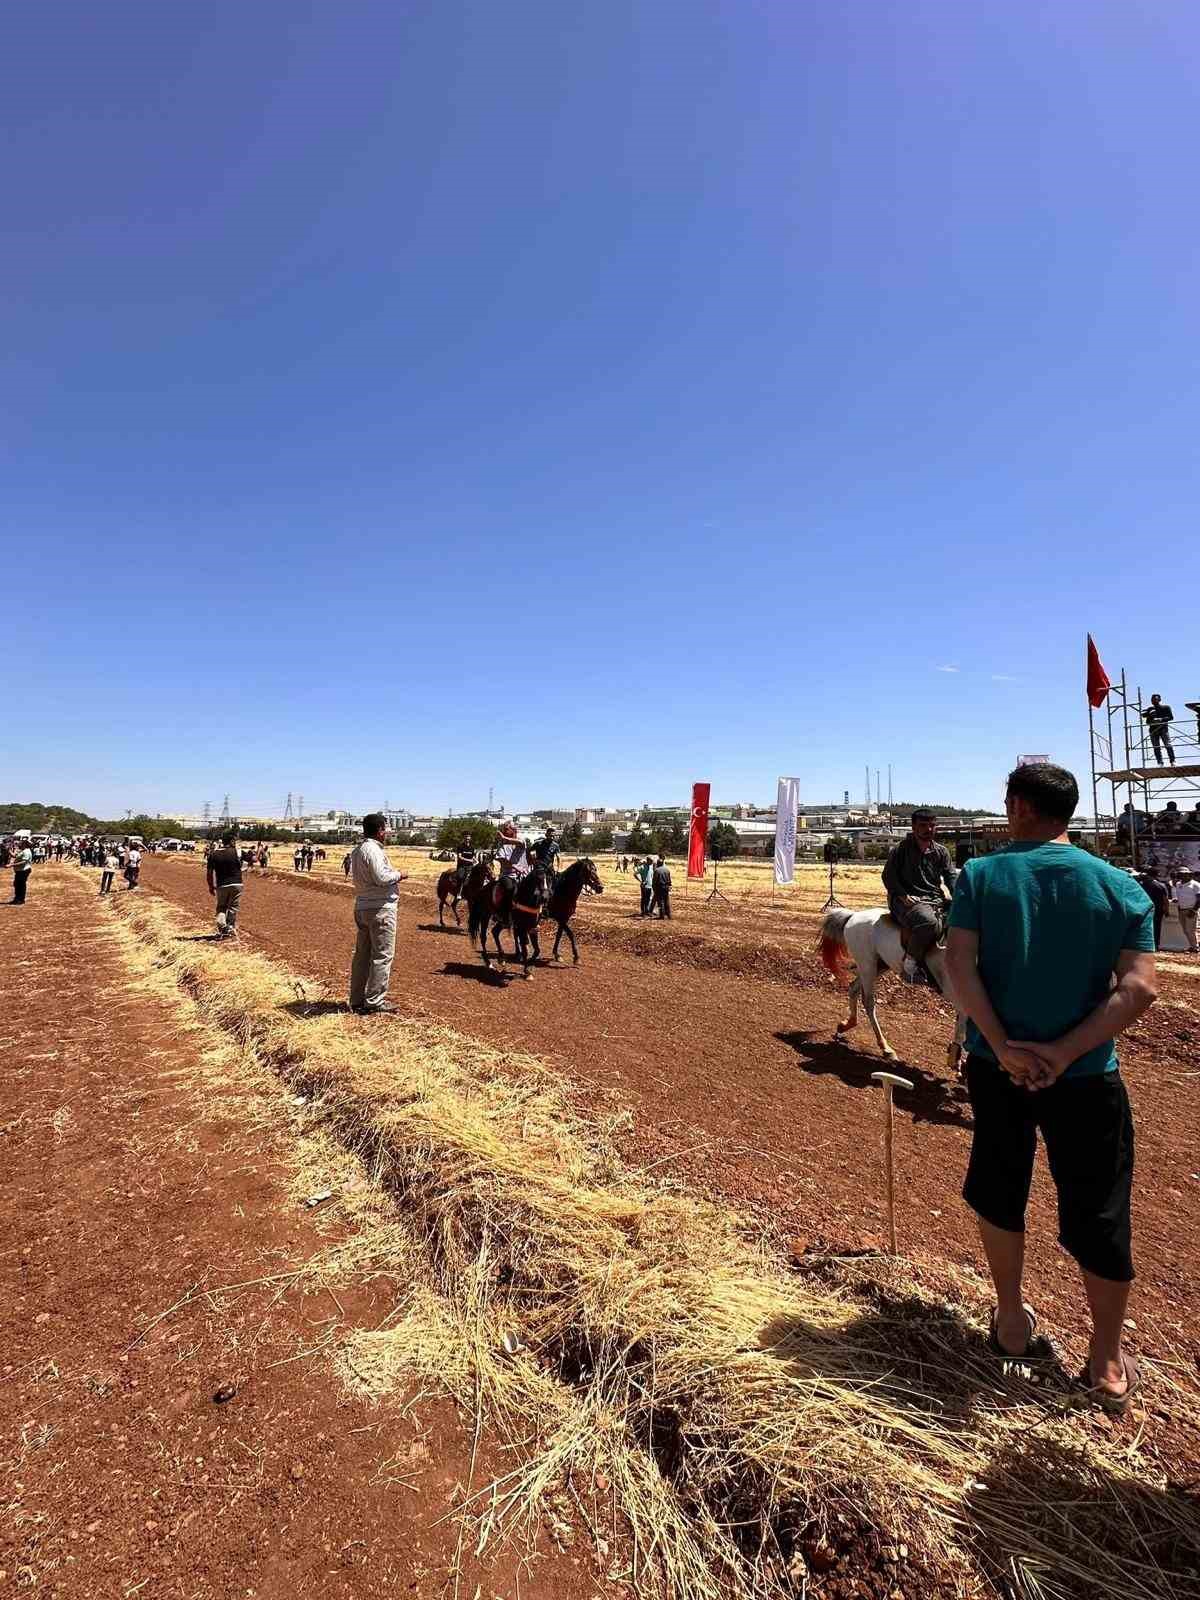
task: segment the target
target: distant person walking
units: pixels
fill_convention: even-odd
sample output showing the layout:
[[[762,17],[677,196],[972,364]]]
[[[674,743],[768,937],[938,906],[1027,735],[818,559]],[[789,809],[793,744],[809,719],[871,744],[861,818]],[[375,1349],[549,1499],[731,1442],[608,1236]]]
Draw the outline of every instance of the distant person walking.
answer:
[[[124,874],[128,890],[134,890],[138,887],[140,876],[141,852],[136,846],[130,848],[126,861]]]
[[[108,848],[103,856],[99,894],[105,895],[111,892],[114,879],[119,866],[119,858],[115,849]]]
[[[672,881],[670,870],[665,864],[663,857],[659,856],[653,866],[652,873],[653,907],[660,919],[671,920],[670,896]]]
[[[353,851],[347,851],[343,859],[342,869],[345,876],[349,878],[353,856]]]
[[[1147,726],[1155,759],[1158,765],[1163,765],[1163,749],[1165,749],[1171,765],[1175,766],[1175,754],[1170,735],[1170,724],[1173,719],[1173,712],[1171,706],[1162,702],[1161,695],[1153,693],[1150,705],[1142,714]]]
[[[963,1196],[975,1214],[997,1297],[990,1342],[994,1354],[1020,1359],[1034,1341],[1036,1318],[1022,1300],[1025,1215],[1040,1129],[1058,1197],[1059,1241],[1079,1266],[1092,1323],[1089,1357],[1078,1382],[1090,1400],[1112,1413],[1126,1413],[1138,1380],[1137,1364],[1121,1347],[1132,1276],[1131,1225],[1134,1131],[1128,1096],[1119,1073],[1114,1040],[1155,1001],[1156,995],[1151,902],[1129,875],[1070,843],[1066,829],[1080,798],[1073,774],[1049,763],[1020,766],[1009,775],[1006,799],[1011,844],[964,866],[950,913],[947,966],[953,994],[968,1016],[966,1075],[975,1124]]]
[[[13,877],[13,892],[12,905],[24,905],[26,901],[28,883],[33,867],[33,852],[27,843],[17,849],[12,859]]]
[[[363,838],[351,854],[350,872],[356,891],[354,913],[357,935],[350,980],[350,1009],[361,1014],[392,1013],[399,1009],[387,1000],[395,946],[398,885],[408,877],[391,866],[384,849],[388,832],[386,818],[378,812],[362,818]]]
[[[206,875],[208,890],[215,898],[215,921],[218,938],[238,940],[237,921],[243,886],[242,861],[232,832],[223,835],[221,847],[213,852],[207,863]]]
[[[1185,868],[1175,885],[1174,894],[1177,915],[1188,953],[1199,953],[1197,941],[1197,913],[1200,906],[1200,884],[1191,868]]]
[[[1140,875],[1138,880],[1149,898],[1153,909],[1153,927],[1154,947],[1156,951],[1161,948],[1162,927],[1170,899],[1170,888],[1156,867],[1150,867]]]

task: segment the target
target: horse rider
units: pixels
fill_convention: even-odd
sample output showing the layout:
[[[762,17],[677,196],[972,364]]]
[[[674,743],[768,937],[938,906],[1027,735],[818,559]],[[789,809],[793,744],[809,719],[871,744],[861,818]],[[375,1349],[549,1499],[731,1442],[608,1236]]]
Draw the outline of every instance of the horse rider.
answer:
[[[555,886],[557,879],[557,870],[556,861],[562,851],[557,836],[557,828],[552,824],[548,824],[545,829],[544,837],[531,845],[529,853],[532,859],[540,862],[546,870],[551,890]]]
[[[476,861],[476,853],[473,846],[472,837],[468,832],[463,838],[456,852],[457,876],[458,881],[457,886],[460,897],[465,890],[469,874]]]
[[[515,894],[516,887],[529,872],[531,864],[527,847],[511,820],[506,820],[498,829],[498,843],[495,853],[500,866],[500,875],[493,894],[493,903],[498,909],[502,906],[506,887],[509,894]]]
[[[890,850],[882,875],[891,914],[906,935],[907,952],[900,977],[909,984],[934,983],[925,965],[925,956],[944,934],[948,900],[942,889],[943,882],[951,892],[957,877],[947,848],[936,841],[937,819],[932,811],[921,809],[912,813],[910,834]]]

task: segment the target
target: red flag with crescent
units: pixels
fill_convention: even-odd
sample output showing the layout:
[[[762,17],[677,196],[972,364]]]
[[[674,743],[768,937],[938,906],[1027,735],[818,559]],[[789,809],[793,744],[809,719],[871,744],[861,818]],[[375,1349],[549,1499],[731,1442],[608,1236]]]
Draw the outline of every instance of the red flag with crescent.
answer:
[[[710,783],[695,783],[693,787],[687,873],[688,878],[704,878],[706,869],[706,859],[710,797]]]
[[[1090,706],[1097,708],[1103,704],[1111,686],[1110,680],[1104,668],[1090,632],[1087,637],[1087,696]]]

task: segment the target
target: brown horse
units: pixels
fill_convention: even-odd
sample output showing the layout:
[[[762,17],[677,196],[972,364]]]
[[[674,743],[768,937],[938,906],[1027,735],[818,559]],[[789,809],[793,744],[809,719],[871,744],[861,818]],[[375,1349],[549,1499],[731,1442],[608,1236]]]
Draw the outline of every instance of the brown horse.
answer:
[[[466,899],[469,908],[472,895],[485,885],[493,882],[493,874],[490,860],[484,859],[475,863],[464,878],[457,868],[444,871],[437,880],[437,887],[439,927],[444,927],[444,907],[449,900],[457,926],[462,926],[457,907],[460,899]]]
[[[570,943],[574,964],[578,964],[580,959],[575,936],[570,924],[583,891],[603,894],[603,887],[596,867],[589,858],[581,858],[560,874],[544,913],[546,919],[557,923],[557,931],[552,950],[552,960],[560,961],[559,946],[565,932]]]

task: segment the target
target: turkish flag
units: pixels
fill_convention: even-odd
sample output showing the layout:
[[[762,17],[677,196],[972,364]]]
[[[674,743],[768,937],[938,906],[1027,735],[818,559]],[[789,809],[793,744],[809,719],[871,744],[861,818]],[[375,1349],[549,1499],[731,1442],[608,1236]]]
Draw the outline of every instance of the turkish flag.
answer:
[[[704,878],[706,870],[706,858],[710,797],[710,783],[695,783],[693,787],[687,874],[688,878]]]
[[[1098,708],[1103,704],[1111,686],[1110,680],[1102,664],[1090,632],[1087,637],[1087,698],[1092,708]]]

